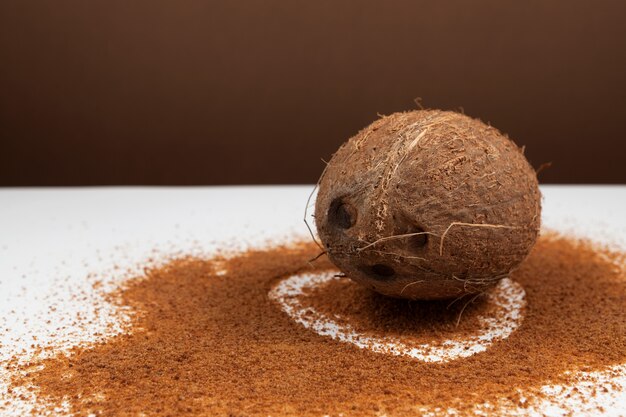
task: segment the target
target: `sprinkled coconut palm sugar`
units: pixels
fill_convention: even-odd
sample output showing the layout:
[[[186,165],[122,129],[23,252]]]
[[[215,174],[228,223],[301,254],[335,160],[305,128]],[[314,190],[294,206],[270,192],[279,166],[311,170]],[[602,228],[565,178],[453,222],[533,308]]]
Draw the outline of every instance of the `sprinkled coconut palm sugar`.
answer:
[[[316,273],[333,269],[324,258],[308,265],[318,247],[308,244],[249,251],[227,259],[179,259],[160,267],[148,268],[144,276],[129,281],[111,300],[135,310],[130,331],[95,345],[76,347],[67,355],[53,357],[29,366],[14,364],[13,387],[29,387],[42,402],[37,412],[43,413],[66,401],[75,415],[311,415],[415,415],[427,411],[441,415],[454,408],[460,415],[472,414],[478,406],[499,416],[502,409],[528,410],[548,394],[540,390],[543,385],[576,383],[578,371],[603,371],[626,362],[626,276],[623,268],[624,254],[597,248],[584,242],[553,235],[541,236],[528,259],[510,277],[524,288],[527,302],[522,325],[506,339],[496,342],[482,353],[445,363],[427,363],[410,358],[377,353],[315,334],[287,316],[267,294],[282,280],[298,272]],[[317,310],[340,317],[360,331],[413,337],[432,343],[472,331],[477,325],[477,316],[488,316],[492,307],[480,296],[470,303],[463,299],[449,307],[441,302],[419,302],[384,298],[343,278],[307,292],[306,302]],[[597,388],[611,391],[611,385]]]

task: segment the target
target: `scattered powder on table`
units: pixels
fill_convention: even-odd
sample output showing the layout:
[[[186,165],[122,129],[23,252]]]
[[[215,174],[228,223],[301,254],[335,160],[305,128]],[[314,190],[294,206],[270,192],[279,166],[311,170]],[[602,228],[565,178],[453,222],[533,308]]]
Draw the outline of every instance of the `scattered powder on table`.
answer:
[[[145,275],[129,281],[110,299],[134,310],[130,331],[94,345],[75,347],[70,353],[27,364],[13,363],[13,387],[27,387],[42,401],[36,412],[43,413],[66,401],[75,415],[236,415],[240,416],[323,415],[415,415],[427,409],[438,415],[454,408],[461,415],[471,413],[477,403],[507,403],[523,409],[542,396],[541,385],[572,383],[577,371],[601,371],[626,362],[626,277],[623,270],[624,254],[553,234],[540,238],[531,255],[511,277],[525,288],[527,304],[523,324],[506,339],[496,342],[484,352],[448,363],[426,363],[410,358],[376,353],[318,335],[290,319],[268,295],[274,285],[294,273],[332,270],[330,262],[321,259],[310,265],[306,262],[316,254],[317,246],[306,244],[252,251],[226,258],[174,260],[166,265],[147,269]],[[384,298],[343,278],[311,291],[306,298],[318,310],[341,317],[360,330],[383,334],[408,335],[435,343],[474,327],[477,315],[489,315],[489,305],[480,297],[470,303],[414,302]]]

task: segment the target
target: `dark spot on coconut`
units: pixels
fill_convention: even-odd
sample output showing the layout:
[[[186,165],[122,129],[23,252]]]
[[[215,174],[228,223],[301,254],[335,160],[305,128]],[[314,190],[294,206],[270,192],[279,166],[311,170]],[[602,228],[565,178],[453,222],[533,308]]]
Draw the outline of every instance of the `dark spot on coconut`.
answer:
[[[328,222],[332,225],[344,229],[348,229],[352,227],[356,222],[357,214],[356,210],[350,203],[346,202],[341,199],[334,199],[330,205],[328,213]]]
[[[409,238],[409,246],[414,250],[418,249],[422,249],[428,242],[428,234],[426,234],[424,229],[416,226],[411,229],[410,234],[415,234]],[[416,234],[421,232],[423,234]]]
[[[387,265],[381,264],[375,264],[367,267],[369,273],[372,274],[379,279],[385,279],[390,277],[395,274],[395,270],[391,267]]]
[[[463,280],[467,280],[469,276],[469,272],[470,271],[466,270],[455,275],[456,278]]]

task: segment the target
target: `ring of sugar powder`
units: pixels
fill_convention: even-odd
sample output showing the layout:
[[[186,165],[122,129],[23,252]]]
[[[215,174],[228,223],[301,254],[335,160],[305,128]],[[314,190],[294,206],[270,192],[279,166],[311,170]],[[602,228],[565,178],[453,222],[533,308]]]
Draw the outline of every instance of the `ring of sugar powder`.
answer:
[[[474,334],[447,340],[434,346],[428,343],[414,344],[404,338],[366,334],[357,332],[348,324],[341,324],[311,307],[304,307],[299,300],[306,295],[306,291],[340,278],[333,271],[314,274],[307,273],[293,275],[278,283],[269,293],[269,298],[279,303],[283,311],[296,322],[322,336],[328,337],[341,342],[350,343],[360,348],[370,350],[374,352],[409,357],[426,362],[442,363],[471,356],[484,351],[496,341],[508,338],[521,324],[526,303],[525,292],[521,285],[507,278],[500,281],[487,295],[487,301],[493,305],[495,313],[491,317],[479,316],[480,325]]]

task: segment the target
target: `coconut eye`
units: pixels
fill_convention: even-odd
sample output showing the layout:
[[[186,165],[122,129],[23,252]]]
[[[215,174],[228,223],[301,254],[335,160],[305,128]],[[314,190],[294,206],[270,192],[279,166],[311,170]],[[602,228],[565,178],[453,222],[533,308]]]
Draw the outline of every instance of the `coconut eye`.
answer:
[[[426,234],[424,229],[417,226],[413,226],[407,234],[415,234],[409,237],[409,246],[414,249],[422,249],[428,242],[428,234]],[[420,232],[422,234],[416,234]]]
[[[396,273],[395,272],[393,268],[387,265],[381,264],[375,264],[370,267],[371,272],[379,277],[383,278],[387,278],[392,276]]]
[[[369,265],[365,264],[358,267],[364,273],[370,277],[376,280],[382,281],[389,280],[395,275],[395,271],[392,267],[385,264],[377,264]]]
[[[349,229],[356,223],[357,215],[357,211],[351,204],[340,199],[334,199],[331,204],[328,211],[328,222],[334,226],[343,229]]]

